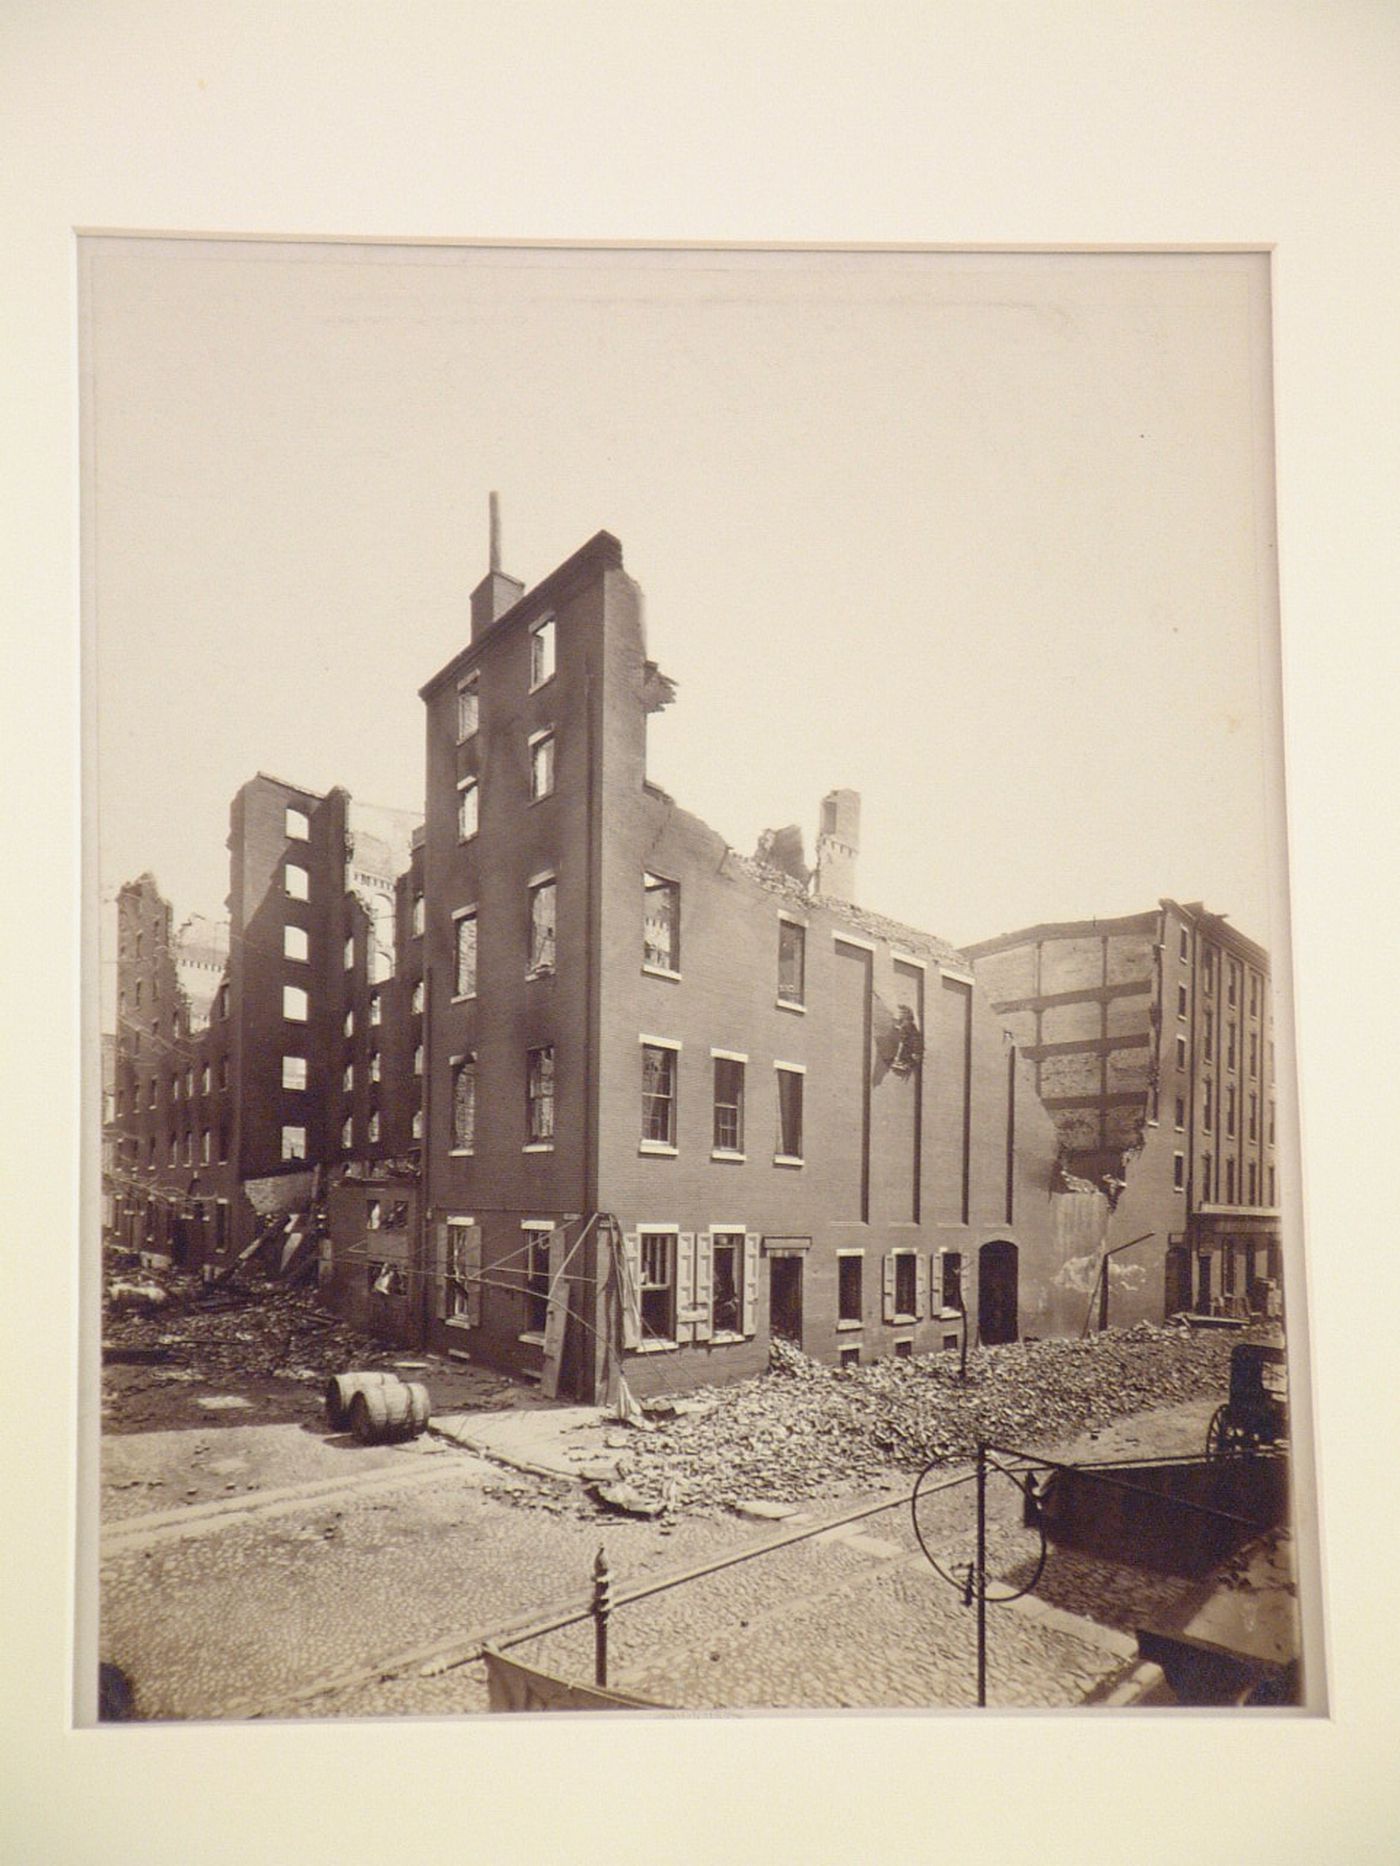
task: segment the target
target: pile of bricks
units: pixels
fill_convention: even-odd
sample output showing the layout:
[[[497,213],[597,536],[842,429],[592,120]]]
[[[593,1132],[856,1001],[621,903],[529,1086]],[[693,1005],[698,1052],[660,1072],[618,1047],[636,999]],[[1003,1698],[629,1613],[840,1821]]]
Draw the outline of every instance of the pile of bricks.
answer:
[[[973,1456],[978,1439],[1030,1448],[1045,1447],[1127,1415],[1190,1400],[1225,1395],[1233,1337],[1141,1324],[1129,1330],[973,1351],[964,1383],[954,1355],[887,1360],[852,1369],[831,1371],[784,1344],[775,1348],[770,1375],[708,1393],[706,1409],[659,1422],[652,1432],[633,1439],[631,1480],[642,1496],[660,1498],[669,1488],[681,1508],[730,1507],[748,1498],[794,1501],[892,1487],[933,1462],[961,1464]]]

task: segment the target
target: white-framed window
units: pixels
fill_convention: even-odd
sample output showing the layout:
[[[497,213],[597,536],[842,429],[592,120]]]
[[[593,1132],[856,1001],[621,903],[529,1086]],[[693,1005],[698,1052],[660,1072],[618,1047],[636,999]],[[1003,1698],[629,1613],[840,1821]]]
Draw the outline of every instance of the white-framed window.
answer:
[[[284,1162],[305,1160],[306,1156],[306,1129],[304,1125],[288,1125],[284,1124],[281,1129],[281,1157]]]
[[[1188,988],[1184,982],[1177,985],[1177,1017],[1184,1020],[1188,1013]]]
[[[447,1257],[445,1294],[443,1308],[446,1321],[459,1326],[477,1326],[480,1319],[481,1230],[475,1218],[464,1215],[454,1215],[447,1218],[446,1231]]]
[[[305,928],[292,924],[286,924],[284,928],[284,957],[292,961],[303,962],[309,960],[309,936]]]
[[[556,961],[556,881],[551,875],[532,884],[528,891],[529,913],[527,976],[531,977],[554,972]]]
[[[556,660],[555,622],[553,617],[546,617],[537,623],[530,632],[530,663],[529,684],[532,691],[546,683],[555,674]]]
[[[1236,1201],[1236,1161],[1232,1158],[1226,1161],[1226,1185],[1225,1204],[1234,1205]]]
[[[553,793],[555,785],[555,740],[552,730],[532,734],[529,740],[530,768],[530,797],[533,802],[548,797]]]
[[[542,1335],[547,1327],[552,1227],[542,1223],[526,1223],[522,1225],[525,1242],[525,1257],[526,1333]]]
[[[1248,1136],[1250,1140],[1256,1140],[1258,1136],[1258,1095],[1252,1092],[1249,1097]]]
[[[938,1253],[940,1267],[938,1297],[941,1309],[947,1311],[961,1312],[963,1308],[963,1255],[960,1251],[945,1250]]]
[[[1173,1188],[1179,1192],[1185,1188],[1185,1155],[1176,1151],[1173,1155]]]
[[[714,1153],[742,1157],[744,1152],[744,1116],[746,1057],[738,1053],[712,1050],[713,1078],[713,1124],[712,1145]]]
[[[354,1067],[353,1062],[345,1065],[343,1072],[342,1086],[346,1094],[354,1090]]]
[[[459,999],[473,997],[476,992],[478,937],[476,909],[467,909],[454,915],[454,996]]]
[[[380,996],[377,992],[370,996],[368,1011],[370,1026],[379,1026],[382,1021],[382,1008]]]
[[[527,1089],[527,1143],[533,1145],[552,1143],[555,1131],[555,1057],[553,1045],[534,1048],[527,1051],[526,1085]]]
[[[677,1104],[679,1044],[668,1040],[643,1037],[641,1041],[642,1087],[641,1144],[644,1150],[675,1152],[677,1143]]]
[[[1225,1090],[1225,1125],[1227,1137],[1233,1138],[1236,1131],[1236,1093],[1233,1085],[1227,1084]]]
[[[1208,1132],[1213,1124],[1213,1083],[1208,1077],[1203,1083],[1202,1102],[1202,1126]]]
[[[471,1153],[474,1149],[477,1096],[477,1068],[475,1055],[453,1059],[451,1067],[451,1147],[454,1152]]]
[[[864,1317],[863,1286],[864,1271],[864,1251],[856,1249],[837,1252],[838,1289],[837,1326],[854,1327],[862,1325]]]
[[[790,1007],[805,1007],[805,963],[806,929],[801,923],[783,916],[779,921],[777,997],[780,1004]]]
[[[676,1231],[649,1230],[639,1232],[640,1273],[639,1280],[642,1334],[644,1340],[671,1342],[675,1341],[675,1278],[678,1237]]]
[[[1207,1152],[1202,1154],[1201,1173],[1201,1185],[1200,1196],[1202,1204],[1211,1202],[1213,1185],[1213,1161],[1211,1153]]]
[[[309,1001],[307,990],[293,985],[284,985],[282,993],[283,1007],[283,1016],[288,1021],[304,1023],[308,1021]]]
[[[927,1306],[927,1262],[923,1254],[912,1248],[902,1248],[887,1253],[884,1260],[884,1286],[883,1293],[884,1321],[888,1324],[906,1324],[915,1322],[921,1318]]]
[[[1177,1070],[1185,1069],[1187,1062],[1187,1043],[1184,1035],[1178,1035],[1175,1040],[1175,1057]]]
[[[1186,1123],[1186,1107],[1185,1098],[1178,1095],[1175,1099],[1175,1117],[1174,1124],[1177,1131],[1183,1131]]]
[[[1237,1050],[1236,1027],[1235,1023],[1231,1022],[1226,1027],[1226,1067],[1232,1071],[1237,1067]]]
[[[309,818],[306,812],[294,806],[286,806],[284,817],[284,835],[289,840],[309,840]]]
[[[414,938],[423,936],[425,919],[424,898],[421,893],[414,893],[411,904],[411,933]]]
[[[680,883],[649,873],[643,873],[643,964],[645,969],[678,977],[680,969]]]
[[[1182,961],[1186,961],[1189,957],[1189,931],[1184,925],[1179,931],[1179,956]]]
[[[458,683],[456,694],[456,730],[458,743],[464,742],[475,735],[479,727],[479,677],[474,673]]]
[[[697,1240],[695,1294],[696,1306],[708,1309],[709,1326],[715,1338],[741,1338],[753,1332],[753,1313],[757,1266],[748,1267],[746,1233],[738,1227],[715,1227],[710,1234],[707,1248],[705,1233]]]
[[[379,1110],[375,1109],[371,1111],[368,1124],[368,1138],[370,1142],[375,1143],[379,1141],[381,1133],[381,1122]]]
[[[803,1159],[803,1117],[805,1070],[800,1064],[776,1063],[778,1133],[775,1159],[782,1163],[801,1163]]]
[[[479,784],[475,778],[464,778],[457,784],[458,798],[457,825],[459,842],[465,842],[476,836],[479,826]]]
[[[284,868],[284,891],[289,898],[305,901],[309,898],[309,872],[298,864],[287,862]]]

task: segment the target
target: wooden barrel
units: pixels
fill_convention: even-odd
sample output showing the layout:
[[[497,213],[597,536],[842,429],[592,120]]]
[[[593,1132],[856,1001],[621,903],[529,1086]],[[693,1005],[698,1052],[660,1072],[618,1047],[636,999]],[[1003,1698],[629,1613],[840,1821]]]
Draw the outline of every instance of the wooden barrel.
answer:
[[[411,1382],[406,1384],[410,1400],[411,1436],[418,1436],[424,1431],[430,1416],[430,1398],[427,1386],[421,1382]]]
[[[335,1376],[327,1384],[324,1391],[324,1400],[328,1421],[333,1429],[344,1430],[350,1423],[350,1407],[355,1394],[360,1391],[396,1381],[396,1376],[383,1370],[363,1370],[349,1372]]]
[[[363,1388],[354,1394],[350,1406],[350,1429],[362,1444],[384,1443],[413,1435],[413,1400],[408,1388],[396,1380],[379,1386]]]

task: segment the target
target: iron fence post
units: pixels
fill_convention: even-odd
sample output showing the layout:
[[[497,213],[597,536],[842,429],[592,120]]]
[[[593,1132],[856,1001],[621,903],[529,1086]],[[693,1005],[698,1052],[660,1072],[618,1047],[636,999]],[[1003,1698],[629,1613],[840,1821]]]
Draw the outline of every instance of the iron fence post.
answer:
[[[600,1546],[593,1567],[594,1584],[592,1609],[595,1635],[595,1685],[600,1688],[606,1688],[608,1681],[608,1629],[612,1603],[611,1588],[611,1572],[604,1547]]]

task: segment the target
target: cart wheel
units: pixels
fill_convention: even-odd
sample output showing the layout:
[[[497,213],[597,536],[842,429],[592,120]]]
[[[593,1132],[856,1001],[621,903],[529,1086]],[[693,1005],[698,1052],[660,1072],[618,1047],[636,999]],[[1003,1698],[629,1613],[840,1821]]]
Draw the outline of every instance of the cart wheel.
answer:
[[[1217,1459],[1227,1455],[1229,1434],[1228,1421],[1229,1410],[1227,1405],[1221,1405],[1214,1413],[1209,1423],[1206,1441],[1206,1458]]]

